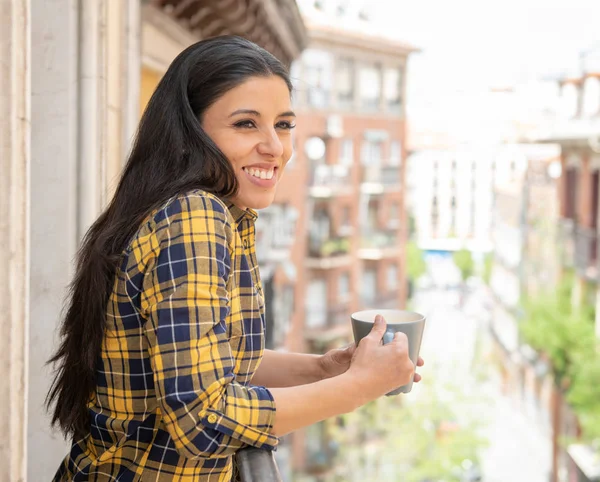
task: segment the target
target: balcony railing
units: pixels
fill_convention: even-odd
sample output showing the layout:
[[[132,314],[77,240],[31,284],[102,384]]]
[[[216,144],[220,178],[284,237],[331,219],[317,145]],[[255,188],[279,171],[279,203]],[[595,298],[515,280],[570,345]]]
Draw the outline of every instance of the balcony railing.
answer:
[[[582,227],[578,227],[576,230],[575,243],[575,265],[578,271],[585,276],[593,280],[596,280],[598,275],[597,265],[598,243],[598,234],[596,230]]]
[[[564,218],[559,221],[558,237],[559,237],[558,241],[563,265],[569,268],[574,267],[575,261],[575,224],[572,219]]]
[[[305,332],[307,339],[316,340],[329,340],[350,335],[351,326],[349,322],[350,318],[350,308],[348,302],[344,302],[333,307],[328,307],[321,305],[307,305],[306,312],[307,321],[306,325],[307,329]]]
[[[239,450],[236,454],[236,460],[237,466],[240,476],[241,482],[283,482],[272,452],[265,450],[249,446]]]
[[[363,191],[376,192],[381,192],[400,189],[400,166],[363,166],[361,179]]]
[[[359,255],[361,258],[368,259],[379,259],[397,254],[400,248],[397,231],[393,230],[379,230],[363,235],[360,246]]]
[[[331,165],[323,164],[315,167],[310,179],[310,186],[309,191],[311,196],[321,198],[325,198],[341,194],[347,193],[352,191],[350,171],[349,167],[339,164]]]
[[[309,257],[316,258],[322,258],[339,256],[348,255],[350,251],[350,239],[343,237],[336,237],[338,238],[322,239],[309,238]]]

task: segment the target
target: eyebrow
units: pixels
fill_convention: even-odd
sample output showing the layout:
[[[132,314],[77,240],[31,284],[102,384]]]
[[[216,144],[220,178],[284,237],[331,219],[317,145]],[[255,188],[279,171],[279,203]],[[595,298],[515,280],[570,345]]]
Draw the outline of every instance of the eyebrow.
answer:
[[[259,112],[255,110],[249,109],[238,109],[228,116],[231,117],[241,114],[248,114],[253,115],[257,117],[261,116]],[[278,117],[296,117],[296,114],[292,111],[287,111],[278,115]]]

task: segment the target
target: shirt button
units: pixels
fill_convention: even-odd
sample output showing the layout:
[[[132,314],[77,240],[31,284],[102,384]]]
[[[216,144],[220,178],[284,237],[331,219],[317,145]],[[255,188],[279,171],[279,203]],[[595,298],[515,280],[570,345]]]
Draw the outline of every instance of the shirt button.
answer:
[[[218,419],[218,417],[214,414],[210,414],[208,417],[208,422],[212,424],[216,423]]]

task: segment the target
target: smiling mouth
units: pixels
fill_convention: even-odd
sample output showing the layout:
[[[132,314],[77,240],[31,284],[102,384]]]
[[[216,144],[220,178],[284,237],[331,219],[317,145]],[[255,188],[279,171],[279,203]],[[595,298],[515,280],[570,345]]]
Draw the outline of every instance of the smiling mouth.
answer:
[[[269,180],[273,178],[275,174],[275,168],[267,169],[263,169],[248,167],[250,168],[244,167],[243,170],[251,176],[256,177],[254,178],[265,180]]]

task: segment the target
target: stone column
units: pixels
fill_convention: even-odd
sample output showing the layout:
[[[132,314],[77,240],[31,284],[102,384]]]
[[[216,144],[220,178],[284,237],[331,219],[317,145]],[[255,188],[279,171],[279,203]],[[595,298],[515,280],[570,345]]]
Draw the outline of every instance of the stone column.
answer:
[[[79,23],[78,1],[74,0],[31,0],[32,8],[32,114],[31,225],[30,338],[29,349],[28,452],[36,456],[28,460],[28,480],[50,480],[67,451],[68,444],[57,431],[49,429],[49,417],[44,408],[44,402],[53,373],[46,363],[55,349],[60,316],[68,285],[73,275],[73,262],[77,247],[77,178],[79,103],[78,75]]]
[[[22,482],[26,480],[27,360],[27,330],[29,319],[29,291],[28,287],[29,269],[29,212],[30,124],[30,11],[30,0],[4,0],[0,12],[0,95],[0,244],[0,265],[5,279],[0,294],[0,376],[3,381],[0,385],[0,430],[3,440],[0,444],[0,481]]]
[[[32,5],[32,145],[31,202],[31,313],[29,359],[30,365],[28,415],[28,451],[37,455],[29,463],[29,480],[47,480],[67,453],[68,445],[57,431],[49,428],[49,417],[43,406],[52,376],[50,368],[44,365],[56,348],[57,334],[68,285],[72,281],[75,257],[81,238],[106,204],[129,148],[129,141],[137,123],[140,58],[139,47],[139,2],[114,2],[110,0],[30,0]]]

